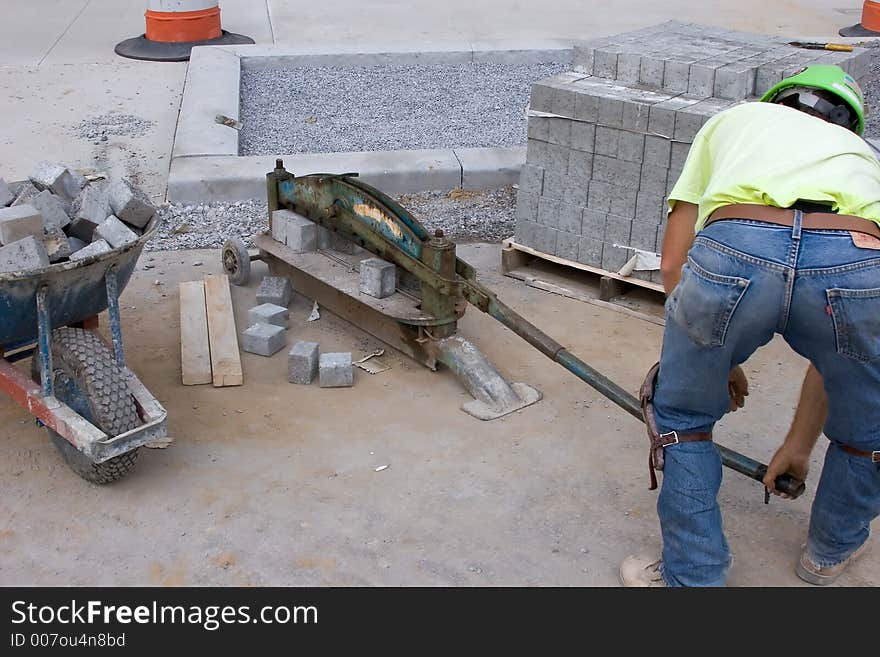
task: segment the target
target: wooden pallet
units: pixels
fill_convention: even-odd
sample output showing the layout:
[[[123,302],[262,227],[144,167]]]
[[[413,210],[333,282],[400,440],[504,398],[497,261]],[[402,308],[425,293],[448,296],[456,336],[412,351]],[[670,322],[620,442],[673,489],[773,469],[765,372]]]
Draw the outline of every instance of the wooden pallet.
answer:
[[[598,275],[600,279],[599,300],[607,301],[614,297],[619,296],[628,289],[627,286],[636,286],[652,290],[664,294],[664,288],[660,284],[605,270],[548,254],[517,243],[512,238],[502,241],[502,273],[507,275],[515,269],[525,266],[535,258]]]

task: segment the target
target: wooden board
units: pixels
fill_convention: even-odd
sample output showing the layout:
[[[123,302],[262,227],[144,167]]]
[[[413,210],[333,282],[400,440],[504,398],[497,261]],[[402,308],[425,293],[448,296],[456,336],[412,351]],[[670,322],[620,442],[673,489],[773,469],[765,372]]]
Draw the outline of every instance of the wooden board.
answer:
[[[182,385],[193,385],[212,383],[212,374],[205,294],[205,286],[203,281],[188,281],[179,283]]]
[[[208,275],[204,277],[205,294],[213,384],[216,387],[243,385],[243,376],[228,279],[224,273],[220,275]]]
[[[551,262],[589,272],[634,285],[646,288],[663,293],[664,289],[660,284],[628,276],[622,276],[616,272],[612,272],[541,252],[508,239],[502,242],[502,271],[506,276],[511,269],[524,264],[523,259],[515,256],[511,253],[504,254],[507,250],[527,254]]]

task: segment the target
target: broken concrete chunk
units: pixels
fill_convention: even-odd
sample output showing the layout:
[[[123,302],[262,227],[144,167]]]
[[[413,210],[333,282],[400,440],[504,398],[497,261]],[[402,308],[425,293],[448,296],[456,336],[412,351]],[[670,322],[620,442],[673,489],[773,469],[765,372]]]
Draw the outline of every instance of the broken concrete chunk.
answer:
[[[351,353],[321,353],[319,359],[319,384],[321,388],[330,387],[349,387],[353,385],[353,371]]]
[[[262,280],[256,296],[258,304],[269,303],[284,307],[289,307],[292,289],[289,279],[283,277],[276,277],[266,276]]]
[[[146,225],[155,213],[155,208],[146,196],[138,189],[125,179],[120,179],[109,185],[109,197],[111,210],[119,219],[135,227],[142,228]]]
[[[4,207],[9,205],[14,201],[15,197],[4,179],[0,176],[0,207]]]
[[[74,237],[69,237],[68,240],[71,252],[75,252],[88,246],[88,243],[78,238]]]
[[[0,209],[0,244],[7,245],[30,236],[42,238],[44,231],[44,224],[42,216],[34,206],[27,204]]]
[[[10,204],[13,206],[27,204],[40,192],[29,180],[16,186],[10,188],[15,196],[14,201]]]
[[[114,248],[122,247],[133,243],[137,241],[138,235],[116,217],[112,214],[95,228],[95,236],[105,240]]]
[[[33,197],[30,202],[42,215],[46,228],[53,227],[63,228],[71,222],[64,204],[59,197],[54,195],[49,190],[44,190]]]
[[[85,247],[76,251],[71,254],[70,259],[72,261],[78,261],[105,253],[110,252],[112,248],[109,243],[102,239],[100,239]]]
[[[68,238],[60,227],[54,226],[47,226],[45,235],[42,240],[50,262],[54,263],[67,258],[72,254],[72,250]]]
[[[242,339],[242,349],[247,352],[265,356],[271,356],[286,345],[286,333],[283,327],[262,323],[251,325],[243,334]]]
[[[80,192],[79,180],[73,175],[65,165],[59,163],[41,162],[34,173],[28,179],[41,191],[47,189],[69,202],[73,201]]]
[[[378,258],[368,258],[360,262],[360,278],[359,289],[361,293],[380,299],[385,298],[394,294],[397,283],[396,265]]]
[[[41,241],[33,236],[29,236],[23,239],[16,241],[0,248],[0,272],[4,273],[29,271],[50,266],[49,257]]]
[[[97,226],[101,223],[109,216],[113,214],[110,207],[109,198],[109,191],[107,185],[89,185],[78,195],[72,206],[72,218],[75,220],[80,219],[84,219]]]
[[[298,341],[289,352],[288,357],[288,381],[292,383],[307,385],[312,383],[318,373],[319,349],[318,343],[305,341]]]
[[[289,310],[285,307],[270,303],[264,303],[250,309],[248,315],[250,325],[264,323],[283,327],[287,328],[289,324]]]

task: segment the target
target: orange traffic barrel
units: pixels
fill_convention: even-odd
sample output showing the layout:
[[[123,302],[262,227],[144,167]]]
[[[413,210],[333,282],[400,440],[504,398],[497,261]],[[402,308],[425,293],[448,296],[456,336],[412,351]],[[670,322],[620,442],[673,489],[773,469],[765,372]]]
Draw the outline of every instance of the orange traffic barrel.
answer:
[[[840,29],[838,34],[841,36],[853,37],[864,36],[880,36],[880,2],[876,2],[872,0],[865,0],[862,7],[861,21],[854,25]]]
[[[185,61],[189,59],[192,46],[201,45],[254,44],[254,39],[222,30],[218,0],[148,0],[145,16],[146,25],[144,34],[121,42],[115,48],[115,53],[128,58],[153,61]]]

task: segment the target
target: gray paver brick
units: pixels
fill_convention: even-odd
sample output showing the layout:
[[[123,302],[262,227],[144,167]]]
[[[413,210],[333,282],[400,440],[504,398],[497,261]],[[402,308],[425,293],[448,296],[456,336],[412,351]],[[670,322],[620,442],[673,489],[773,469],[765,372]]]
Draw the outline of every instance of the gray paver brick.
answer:
[[[586,152],[594,152],[595,146],[595,135],[596,127],[595,123],[588,123],[580,121],[576,121],[572,123],[571,132],[571,147],[578,150]]]
[[[319,384],[321,388],[338,387],[351,387],[353,384],[353,379],[354,375],[352,363],[351,353],[321,353],[319,357]]]
[[[601,242],[604,238],[607,217],[607,213],[597,211],[589,209],[584,209],[582,216],[582,220],[581,235],[585,237],[589,237]]]
[[[526,164],[521,168],[519,180],[519,193],[528,193],[540,195],[543,190],[543,185],[544,169],[530,164]]]
[[[307,385],[312,383],[318,375],[318,366],[320,351],[318,342],[298,341],[291,349],[288,354],[288,382],[293,383]]]
[[[258,304],[269,303],[285,307],[289,307],[292,291],[292,287],[288,278],[284,277],[264,276],[257,291],[256,298]]]
[[[50,264],[48,255],[41,241],[32,235],[25,238],[0,247],[0,273],[27,271],[46,267]]]
[[[602,261],[603,251],[605,246],[601,240],[590,238],[592,237],[581,237],[579,241],[577,259],[580,263],[591,266],[598,267],[602,267]]]
[[[527,193],[520,189],[517,194],[516,205],[516,220],[522,220],[535,221],[538,215],[539,195],[532,193]]]
[[[544,227],[557,228],[559,219],[559,205],[562,199],[552,198],[543,195],[539,200],[538,205],[537,223]]]
[[[112,214],[95,228],[95,235],[109,243],[114,248],[119,248],[133,243],[138,240],[138,235],[116,217]]]
[[[580,235],[581,231],[583,208],[563,202],[558,205],[558,229],[563,232],[576,235]]]
[[[54,226],[62,229],[70,223],[70,218],[67,213],[64,202],[48,190],[45,190],[34,196],[29,202],[38,210],[42,216],[46,227]],[[0,196],[2,196],[2,190],[0,190]]]
[[[605,182],[594,178],[589,182],[588,201],[587,206],[589,209],[605,213],[609,212],[611,201],[611,183]]]
[[[607,157],[617,158],[620,132],[618,129],[601,125],[597,125],[595,131],[595,153],[598,155],[609,156]]]
[[[573,178],[582,180],[585,187],[592,174],[593,153],[572,149],[569,154],[568,175]]]
[[[248,310],[248,323],[251,325],[262,323],[288,328],[289,324],[289,310],[285,307],[269,303],[263,303]]]
[[[645,143],[645,134],[623,130],[619,132],[618,151],[617,155],[619,159],[624,161],[641,163],[644,159]]]
[[[365,259],[360,262],[360,274],[359,291],[375,298],[382,299],[390,296],[395,293],[397,284],[397,270],[394,264],[375,257]]]
[[[8,245],[30,236],[41,238],[44,232],[44,222],[42,216],[36,208],[29,204],[0,208],[0,244]]]
[[[560,232],[557,235],[556,250],[555,256],[573,261],[577,261],[578,255],[578,246],[581,238],[579,235]]]
[[[259,355],[266,356],[270,356],[282,349],[286,346],[286,335],[284,327],[263,323],[257,323],[247,328],[242,335],[242,350]]]

